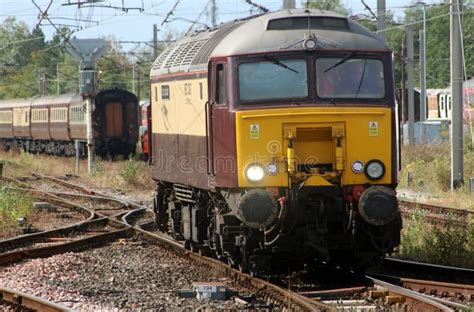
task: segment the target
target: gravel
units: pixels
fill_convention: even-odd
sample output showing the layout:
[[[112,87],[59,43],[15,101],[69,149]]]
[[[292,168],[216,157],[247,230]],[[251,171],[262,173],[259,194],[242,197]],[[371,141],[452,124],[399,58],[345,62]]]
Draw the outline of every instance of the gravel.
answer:
[[[203,310],[201,308],[233,309],[240,308],[233,300],[217,301],[179,298],[174,292],[179,289],[191,289],[192,282],[199,281],[205,282],[214,281],[222,282],[231,287],[232,283],[224,278],[213,273],[205,268],[196,266],[158,246],[137,239],[128,239],[119,241],[107,246],[78,253],[68,253],[43,259],[35,259],[9,266],[0,268],[0,285],[19,290],[59,303],[79,311],[90,311],[95,310],[110,311],[145,310],[162,311]],[[249,295],[245,291],[238,289],[241,295]]]

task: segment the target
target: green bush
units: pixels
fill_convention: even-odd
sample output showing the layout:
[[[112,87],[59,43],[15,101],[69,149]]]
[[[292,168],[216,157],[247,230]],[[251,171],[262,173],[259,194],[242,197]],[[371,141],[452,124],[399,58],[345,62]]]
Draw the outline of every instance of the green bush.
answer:
[[[404,220],[400,250],[400,254],[405,257],[412,258],[420,257],[424,253],[423,244],[424,235],[429,231],[429,224],[426,223],[425,218],[426,212],[418,209],[415,209],[410,216]]]
[[[474,268],[474,230],[473,226],[466,227],[458,226],[452,219],[443,225],[433,225],[426,222],[424,214],[418,210],[415,210],[410,217],[404,221],[404,227],[402,233],[402,239],[400,249],[400,256],[404,258],[420,261],[444,265]]]
[[[124,166],[119,172],[119,176],[127,183],[134,183],[137,177],[137,176],[139,169],[139,164],[138,162],[134,160],[132,156],[130,156],[128,161],[126,162]]]
[[[23,217],[29,217],[31,213],[32,207],[32,202],[29,197],[12,190],[8,186],[4,186],[0,188],[0,230],[5,230],[11,227],[15,227],[17,224],[17,219]]]

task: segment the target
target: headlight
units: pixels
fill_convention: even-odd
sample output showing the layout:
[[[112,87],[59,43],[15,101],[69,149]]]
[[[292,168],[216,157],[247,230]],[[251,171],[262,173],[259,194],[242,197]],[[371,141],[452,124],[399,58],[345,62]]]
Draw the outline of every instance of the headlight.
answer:
[[[365,168],[365,172],[368,178],[372,180],[376,180],[381,178],[385,173],[385,168],[384,164],[381,161],[377,160],[370,160],[367,164]]]
[[[257,182],[262,180],[264,176],[265,172],[264,168],[261,165],[257,164],[251,164],[249,165],[248,165],[245,171],[245,175],[247,179],[253,182]]]
[[[362,173],[364,170],[364,163],[361,161],[357,160],[352,163],[352,171],[355,173]]]

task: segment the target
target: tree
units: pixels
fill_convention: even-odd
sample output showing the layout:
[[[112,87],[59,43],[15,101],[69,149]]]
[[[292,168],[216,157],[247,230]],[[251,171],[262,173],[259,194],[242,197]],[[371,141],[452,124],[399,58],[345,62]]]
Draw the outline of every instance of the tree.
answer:
[[[449,5],[431,6],[426,8],[426,36],[427,40],[426,58],[427,88],[444,88],[449,86],[450,80],[450,38]],[[463,30],[464,48],[464,52],[466,68],[466,73],[469,78],[474,74],[474,23],[473,18],[474,9],[466,6],[463,10],[462,26]],[[422,10],[419,6],[414,8],[410,8],[405,11],[405,23],[413,23],[415,39],[415,66],[417,66],[419,46],[419,42],[416,39],[423,26],[422,22]],[[415,85],[419,85],[419,77],[418,70],[415,70]]]
[[[331,11],[339,13],[345,16],[351,15],[350,14],[350,10],[345,7],[341,2],[341,0],[309,0],[307,1],[302,1],[302,5],[305,7],[313,9],[318,9]]]

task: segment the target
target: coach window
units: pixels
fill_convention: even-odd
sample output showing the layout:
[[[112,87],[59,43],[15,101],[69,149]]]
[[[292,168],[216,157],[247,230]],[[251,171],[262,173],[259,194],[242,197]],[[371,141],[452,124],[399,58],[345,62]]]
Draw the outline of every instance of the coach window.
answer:
[[[226,75],[225,65],[223,64],[217,64],[216,69],[216,104],[227,104]]]
[[[157,103],[158,99],[158,90],[157,86],[154,87],[155,95],[155,100]]]

